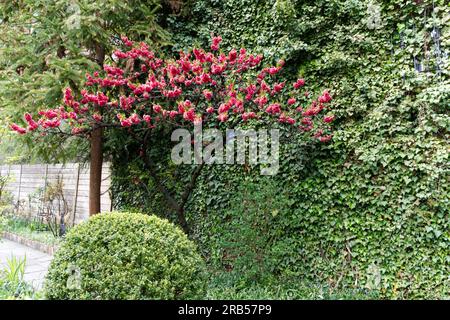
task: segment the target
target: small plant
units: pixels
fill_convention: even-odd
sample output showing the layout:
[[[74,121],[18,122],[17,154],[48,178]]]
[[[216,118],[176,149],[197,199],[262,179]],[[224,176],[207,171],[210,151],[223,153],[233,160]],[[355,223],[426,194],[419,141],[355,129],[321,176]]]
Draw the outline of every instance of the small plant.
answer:
[[[30,285],[24,281],[25,268],[26,264],[26,257],[20,258],[13,256],[9,259],[7,259],[7,267],[0,271],[0,299],[21,299],[33,296],[34,295],[34,291],[31,285]]]
[[[11,258],[7,260],[7,264],[8,268],[4,270],[4,274],[5,280],[12,284],[17,284],[22,281],[23,281],[23,277],[25,273],[26,257],[22,258],[18,258],[15,256],[11,256]]]
[[[44,219],[53,235],[56,237],[61,237],[65,235],[67,226],[67,222],[69,221],[69,213],[70,213],[68,204],[64,194],[64,184],[62,178],[58,175],[56,182],[52,184],[47,185],[43,195],[43,212],[39,214],[44,217]]]

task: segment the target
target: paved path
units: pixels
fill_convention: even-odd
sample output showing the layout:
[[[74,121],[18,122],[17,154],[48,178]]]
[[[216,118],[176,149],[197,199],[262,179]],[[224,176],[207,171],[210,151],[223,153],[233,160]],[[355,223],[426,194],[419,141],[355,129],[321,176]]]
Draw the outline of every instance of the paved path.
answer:
[[[7,265],[7,259],[10,259],[12,255],[17,257],[17,258],[26,256],[26,262],[24,280],[32,285],[37,289],[41,289],[45,275],[46,275],[49,264],[52,258],[52,256],[37,250],[31,248],[6,239],[0,239],[0,269],[4,269]]]

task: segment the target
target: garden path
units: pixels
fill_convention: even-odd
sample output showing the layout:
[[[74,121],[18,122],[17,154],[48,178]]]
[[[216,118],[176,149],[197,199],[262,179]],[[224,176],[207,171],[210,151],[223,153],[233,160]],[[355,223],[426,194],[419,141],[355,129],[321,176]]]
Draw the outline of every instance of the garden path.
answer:
[[[7,267],[7,260],[14,256],[18,258],[22,258],[26,256],[26,261],[24,279],[26,282],[31,284],[36,290],[42,289],[43,281],[48,269],[52,256],[42,252],[23,245],[6,239],[0,239],[0,271]]]

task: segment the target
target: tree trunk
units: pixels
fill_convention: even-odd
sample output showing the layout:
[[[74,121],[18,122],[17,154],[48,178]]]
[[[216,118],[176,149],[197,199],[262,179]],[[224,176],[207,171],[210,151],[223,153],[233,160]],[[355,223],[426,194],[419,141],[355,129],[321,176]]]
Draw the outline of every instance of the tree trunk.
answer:
[[[101,194],[102,168],[103,161],[102,144],[102,138],[103,132],[102,128],[97,128],[92,131],[90,142],[90,170],[89,193],[89,215],[91,216],[101,212],[100,200]]]
[[[103,129],[101,128],[96,128],[91,132],[90,147],[90,170],[89,193],[89,215],[91,216],[101,212],[101,206],[100,202],[101,194],[102,169],[103,161],[102,143]],[[103,67],[105,56],[105,52],[104,48],[101,44],[97,43],[95,46],[95,60],[102,69]]]

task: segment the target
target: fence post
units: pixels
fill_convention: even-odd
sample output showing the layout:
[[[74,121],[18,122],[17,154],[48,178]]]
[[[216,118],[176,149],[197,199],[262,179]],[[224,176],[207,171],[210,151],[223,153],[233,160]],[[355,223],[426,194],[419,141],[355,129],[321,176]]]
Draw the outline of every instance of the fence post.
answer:
[[[72,225],[75,225],[76,211],[77,203],[78,191],[79,185],[80,169],[80,165],[81,164],[77,163],[75,169],[76,167],[76,178],[75,185],[74,196],[73,200],[72,207],[73,218]]]
[[[22,164],[20,164],[19,179],[18,193],[17,206],[17,213],[19,213],[20,209],[20,201],[21,189],[22,173]]]
[[[48,173],[48,164],[46,164],[45,167],[44,183],[44,193],[47,187]]]

